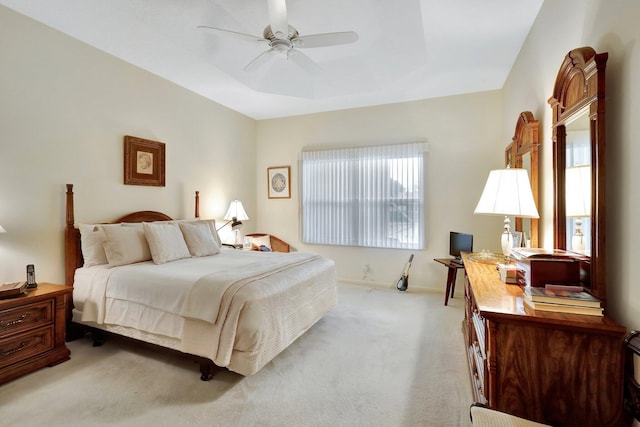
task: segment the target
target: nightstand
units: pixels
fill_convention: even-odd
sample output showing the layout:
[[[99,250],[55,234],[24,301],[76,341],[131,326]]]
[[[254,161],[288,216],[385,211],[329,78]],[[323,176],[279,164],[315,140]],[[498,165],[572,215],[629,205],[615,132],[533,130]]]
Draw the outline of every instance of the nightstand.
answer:
[[[0,300],[0,384],[7,382],[21,376],[32,372],[45,366],[52,366],[65,361],[69,359],[70,351],[65,344],[66,308],[70,301],[73,287],[43,283],[39,283],[37,288],[30,291],[27,295],[13,298]]]

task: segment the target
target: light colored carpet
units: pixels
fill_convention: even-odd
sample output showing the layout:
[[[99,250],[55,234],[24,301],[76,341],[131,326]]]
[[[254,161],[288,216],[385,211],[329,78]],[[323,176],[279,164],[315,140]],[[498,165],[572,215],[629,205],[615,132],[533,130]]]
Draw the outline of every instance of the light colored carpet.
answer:
[[[469,406],[472,400],[461,327],[463,304],[461,295],[450,301],[448,307],[443,307],[443,294],[410,291],[402,293],[394,290],[347,284],[339,286],[339,304],[304,335],[254,376],[246,377],[220,370],[210,382],[200,381],[198,364],[178,356],[159,352],[117,339],[110,339],[101,347],[92,347],[89,338],[68,343],[72,359],[52,368],[45,368],[0,387],[0,425],[13,426],[367,426],[469,426]]]

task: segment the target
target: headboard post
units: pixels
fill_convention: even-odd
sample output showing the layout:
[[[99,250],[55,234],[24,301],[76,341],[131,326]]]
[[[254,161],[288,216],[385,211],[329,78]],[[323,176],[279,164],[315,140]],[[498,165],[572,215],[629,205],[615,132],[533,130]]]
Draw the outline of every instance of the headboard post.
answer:
[[[199,212],[199,191],[195,191],[195,218],[199,218],[200,217]]]
[[[73,188],[73,184],[66,184],[66,225],[73,225],[75,221],[74,220],[74,211]]]
[[[73,285],[75,271],[83,262],[80,249],[80,234],[79,230],[75,228],[74,223],[75,223],[74,214],[73,184],[66,184],[66,216],[65,239],[65,283],[68,287]]]

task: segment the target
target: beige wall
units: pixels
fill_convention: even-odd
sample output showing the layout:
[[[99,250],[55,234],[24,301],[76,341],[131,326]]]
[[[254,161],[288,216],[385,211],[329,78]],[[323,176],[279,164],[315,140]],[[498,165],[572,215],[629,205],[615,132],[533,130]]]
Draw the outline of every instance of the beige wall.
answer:
[[[503,135],[508,136],[513,134],[516,118],[520,111],[531,110],[540,122],[542,147],[541,152],[542,168],[541,187],[544,242],[546,247],[552,247],[553,230],[551,112],[547,100],[551,97],[556,76],[562,61],[568,51],[581,46],[591,46],[598,52],[609,52],[606,74],[607,142],[606,162],[607,178],[607,222],[606,226],[607,284],[610,314],[629,329],[640,329],[640,284],[635,276],[634,267],[639,251],[635,227],[636,214],[640,211],[640,194],[637,184],[640,180],[640,169],[636,166],[640,159],[639,147],[640,135],[638,124],[640,113],[640,44],[637,19],[640,15],[640,2],[633,0],[546,0],[506,83],[503,90]]]
[[[250,215],[255,215],[255,158],[256,122],[250,119],[0,6],[0,208],[0,223],[8,232],[0,236],[0,281],[24,280],[26,263],[35,263],[37,280],[59,282],[63,280],[64,183],[75,183],[76,221],[81,222],[106,221],[135,210],[151,209],[165,212],[175,217],[193,217],[194,191],[201,191],[201,216],[221,219],[231,199],[241,199]],[[162,188],[123,185],[123,136],[128,134],[166,143],[166,166],[167,186]]]
[[[411,253],[416,254],[410,275],[410,287],[443,290],[446,280],[446,269],[432,260],[436,257],[448,257],[449,230],[473,232],[475,248],[498,251],[502,220],[496,217],[474,216],[473,211],[481,193],[490,168],[503,167],[503,158],[499,153],[505,143],[501,138],[501,96],[499,91],[487,92],[412,102],[262,121],[258,123],[257,159],[258,175],[257,188],[258,230],[274,234],[290,242],[299,250],[308,250],[328,256],[336,261],[338,276],[343,279],[358,281],[363,280],[363,268],[366,263],[372,268],[366,280],[393,287]],[[335,246],[303,245],[300,240],[298,208],[298,157],[301,150],[310,147],[360,146],[370,144],[409,142],[426,141],[429,145],[426,163],[426,175],[428,183],[426,189],[426,248],[421,251],[392,250]],[[292,198],[287,200],[267,198],[266,167],[292,165]],[[462,288],[458,287],[458,296],[462,296]]]

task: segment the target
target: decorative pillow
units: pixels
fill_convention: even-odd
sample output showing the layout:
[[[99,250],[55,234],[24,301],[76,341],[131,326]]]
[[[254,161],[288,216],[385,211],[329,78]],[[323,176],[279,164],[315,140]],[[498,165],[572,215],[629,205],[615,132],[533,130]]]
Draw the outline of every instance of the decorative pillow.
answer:
[[[186,244],[180,228],[178,224],[169,224],[143,223],[144,235],[148,243],[152,259],[155,264],[161,264],[180,259],[187,258],[191,256],[190,252]]]
[[[151,259],[151,253],[142,228],[134,227],[103,227],[106,239],[103,245],[108,262],[110,266],[126,265],[138,262],[147,261]]]
[[[261,236],[259,237],[253,236],[252,239],[253,248],[260,251],[262,247],[264,247],[271,251],[271,248],[270,235],[264,235],[266,236]]]
[[[81,224],[78,226],[81,236],[81,246],[84,263],[84,267],[107,264],[108,262],[103,245],[106,238],[103,228],[104,227],[93,224]]]
[[[216,242],[211,232],[209,224],[193,222],[194,223],[180,223],[179,225],[188,248],[191,255],[195,257],[214,255],[220,253],[220,247]]]
[[[206,224],[208,225],[212,235],[218,247],[222,247],[222,243],[217,231],[216,226],[215,220],[213,219],[209,219],[207,220],[194,220],[183,222],[179,222],[182,224],[186,223],[193,224]]]

